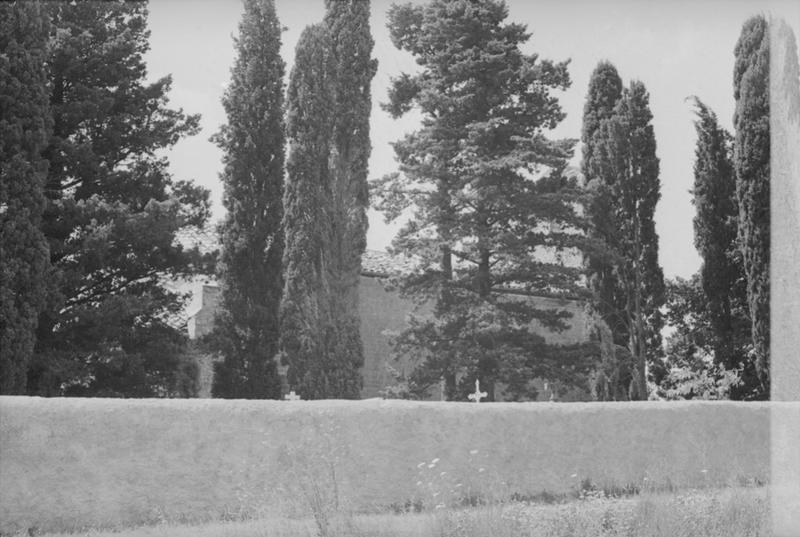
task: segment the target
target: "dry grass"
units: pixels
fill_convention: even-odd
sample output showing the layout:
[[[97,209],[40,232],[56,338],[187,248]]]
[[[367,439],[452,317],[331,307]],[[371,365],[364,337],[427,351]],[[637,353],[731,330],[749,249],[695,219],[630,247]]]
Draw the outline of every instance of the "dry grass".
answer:
[[[81,536],[94,537],[413,537],[732,537],[771,536],[766,488],[734,488],[717,490],[693,491],[670,494],[649,494],[623,499],[594,499],[547,505],[512,502],[462,509],[443,509],[420,513],[346,516],[340,513],[331,518],[324,536],[312,517],[306,519],[272,518],[242,522],[216,523],[197,526],[168,524],[115,531],[96,531],[74,534],[46,534],[50,537]]]

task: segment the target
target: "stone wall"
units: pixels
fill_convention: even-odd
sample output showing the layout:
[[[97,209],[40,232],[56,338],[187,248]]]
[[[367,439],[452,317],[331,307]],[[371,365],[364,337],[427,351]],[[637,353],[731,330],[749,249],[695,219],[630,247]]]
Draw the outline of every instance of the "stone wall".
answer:
[[[800,403],[668,402],[604,403],[453,403],[396,401],[298,401],[51,399],[0,396],[0,533],[13,532],[36,526],[42,531],[59,531],[171,521],[197,522],[218,519],[230,513],[261,515],[278,514],[311,515],[300,486],[316,486],[326,495],[336,487],[344,509],[360,512],[379,511],[414,500],[430,506],[444,498],[455,501],[467,490],[471,496],[502,499],[514,494],[565,493],[587,478],[599,485],[701,487],[770,480],[770,411],[781,411],[784,423],[800,423]],[[335,469],[336,481],[331,483],[331,468]]]
[[[392,351],[389,342],[392,333],[400,331],[406,326],[407,318],[412,312],[422,315],[430,314],[431,309],[429,305],[416,306],[411,300],[401,298],[397,292],[387,291],[381,278],[376,276],[361,276],[359,286],[359,313],[361,320],[361,332],[365,361],[362,371],[364,382],[361,399],[380,397],[381,391],[395,382],[389,366],[402,373],[410,373],[410,364],[406,361],[394,361],[391,356]],[[539,308],[566,310],[572,315],[566,330],[555,332],[544,328],[534,321],[533,329],[538,330],[550,344],[566,344],[583,342],[589,339],[591,328],[581,302],[534,296],[508,295],[509,299],[533,301]],[[212,329],[220,297],[219,287],[212,284],[202,284],[202,298],[188,321],[189,337],[194,339],[209,333]],[[200,383],[202,393],[210,393],[211,379],[208,375],[211,359],[205,355],[199,364],[204,375]],[[582,394],[575,392],[567,400],[583,400]],[[431,393],[431,398],[438,399],[440,395]]]

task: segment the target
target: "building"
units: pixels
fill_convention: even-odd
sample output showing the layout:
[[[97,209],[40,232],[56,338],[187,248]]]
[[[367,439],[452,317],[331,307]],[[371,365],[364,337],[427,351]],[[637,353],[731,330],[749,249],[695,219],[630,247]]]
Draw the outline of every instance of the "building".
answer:
[[[393,361],[389,340],[392,332],[398,332],[405,328],[408,314],[415,311],[423,315],[428,311],[425,306],[418,306],[394,292],[386,289],[385,280],[391,276],[409,269],[411,265],[407,260],[392,256],[386,252],[367,251],[362,258],[362,271],[359,287],[359,309],[365,362],[362,372],[364,381],[361,397],[366,398],[379,397],[385,388],[394,384],[395,380],[392,370],[407,374],[411,366],[407,363]],[[220,299],[220,288],[212,277],[200,277],[190,281],[171,284],[175,289],[191,293],[192,298],[182,318],[177,322],[185,326],[190,340],[195,340],[211,332]],[[568,329],[558,333],[543,329],[541,333],[549,344],[567,344],[587,342],[591,337],[594,326],[582,303],[572,300],[526,295],[523,299],[535,301],[540,308],[567,310],[573,315]],[[213,372],[213,358],[194,351],[200,367],[200,396],[210,397]],[[211,251],[216,248],[216,238],[213,233],[196,233],[191,237],[182,236],[180,240],[190,246],[197,246],[203,251]],[[567,395],[568,400],[581,400],[589,398],[588,392],[574,391]],[[542,399],[552,398],[552,391],[543,381],[539,387]],[[438,399],[440,394],[431,394],[431,398]]]

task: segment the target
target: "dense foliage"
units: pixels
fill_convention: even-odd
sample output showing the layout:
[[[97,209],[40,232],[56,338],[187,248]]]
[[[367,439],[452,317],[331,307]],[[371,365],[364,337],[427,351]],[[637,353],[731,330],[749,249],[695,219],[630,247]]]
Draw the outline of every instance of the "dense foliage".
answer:
[[[358,287],[362,255],[366,246],[367,162],[370,151],[369,135],[370,83],[377,66],[371,58],[373,43],[369,28],[369,4],[363,0],[328,2],[325,22],[305,28],[298,44],[288,92],[288,133],[290,148],[287,183],[284,198],[286,245],[284,260],[285,289],[281,310],[281,360],[288,366],[287,377],[289,387],[306,399],[359,397],[362,384],[360,368],[363,364],[363,350],[359,332]]]
[[[586,208],[590,224],[588,233],[592,237],[607,244],[614,244],[617,232],[617,217],[615,213],[613,192],[601,171],[601,124],[612,117],[623,92],[622,81],[614,65],[604,60],[597,65],[591,76],[583,113],[581,169],[588,188],[594,194]],[[608,328],[609,342],[602,346],[601,362],[594,380],[594,392],[600,400],[628,400],[635,365],[628,347],[629,333],[625,312],[625,294],[618,279],[615,266],[619,259],[605,250],[587,259],[587,273],[589,286],[593,294],[592,303],[599,316]]]
[[[665,317],[668,325],[673,329],[666,340],[665,359],[667,370],[659,382],[656,391],[658,396],[667,399],[718,399],[741,398],[746,377],[741,368],[729,369],[715,359],[715,349],[717,338],[707,297],[701,282],[701,277],[698,273],[688,280],[678,278],[666,281]],[[737,334],[737,341],[749,340],[749,333]],[[749,344],[737,350],[747,357]]]
[[[520,48],[531,37],[523,25],[505,22],[508,12],[504,3],[492,0],[476,2],[435,0],[423,5],[394,5],[389,12],[389,32],[396,47],[412,54],[420,67],[418,74],[403,74],[393,80],[385,108],[396,118],[415,108],[422,116],[422,128],[394,144],[401,170],[375,183],[376,204],[390,220],[405,213],[411,216],[393,243],[396,251],[415,257],[420,270],[399,282],[401,293],[434,306],[433,317],[413,317],[409,328],[396,337],[395,351],[416,363],[409,385],[415,397],[443,379],[447,398],[464,400],[478,378],[493,401],[504,385],[506,399],[536,398],[535,377],[561,381],[566,385],[581,384],[586,365],[587,349],[550,347],[532,327],[534,323],[556,332],[565,326],[566,311],[539,309],[524,293],[574,296],[579,291],[579,263],[561,263],[561,256],[575,256],[584,242],[578,231],[584,225],[574,206],[580,192],[574,179],[565,179],[562,173],[575,141],[548,139],[545,134],[565,117],[554,93],[570,86],[566,62],[556,63],[523,53]]]
[[[601,122],[592,138],[593,158],[591,173],[597,173],[596,191],[603,204],[594,203],[590,213],[595,231],[615,255],[612,260],[614,284],[606,299],[613,302],[600,308],[601,312],[612,309],[613,319],[612,330],[625,333],[628,339],[628,350],[633,359],[633,368],[629,396],[633,399],[647,399],[647,369],[660,374],[661,342],[660,330],[663,326],[660,310],[664,300],[663,273],[658,260],[658,236],[655,229],[654,214],[660,195],[659,165],[649,103],[649,95],[642,82],[632,81],[615,106],[611,116]]]
[[[222,246],[220,269],[222,284],[222,301],[214,332],[210,339],[211,346],[221,353],[223,360],[215,364],[213,395],[217,397],[240,398],[280,398],[281,390],[276,361],[278,338],[278,313],[283,283],[281,269],[284,236],[281,226],[284,164],[283,78],[285,67],[280,55],[281,29],[272,0],[246,0],[236,43],[237,57],[231,72],[231,81],[222,101],[229,120],[214,139],[224,152],[224,170],[221,177],[225,189],[223,203],[227,211],[221,230]]]
[[[186,182],[174,181],[167,172],[167,161],[158,153],[197,131],[199,118],[167,107],[169,76],[148,84],[143,55],[148,50],[147,12],[145,3],[97,2],[57,3],[44,3],[52,24],[46,64],[53,131],[42,154],[49,162],[42,229],[48,241],[53,272],[49,279],[51,290],[45,311],[40,315],[35,353],[28,376],[28,393],[44,395],[158,396],[194,394],[196,369],[184,356],[185,336],[167,322],[180,308],[183,300],[160,284],[164,279],[188,275],[199,260],[174,242],[176,230],[188,224],[202,225],[208,214],[208,193]]]
[[[24,394],[26,390],[28,365],[33,353],[38,316],[45,305],[49,256],[47,242],[41,230],[41,220],[45,202],[44,192],[47,164],[39,155],[48,139],[52,125],[50,116],[44,64],[49,30],[48,20],[40,4],[31,2],[14,5],[7,3],[0,5],[0,256],[2,267],[0,271],[0,394]]]
[[[747,296],[752,324],[752,334],[759,384],[758,391],[763,398],[769,397],[770,289],[769,272],[770,260],[770,104],[769,49],[770,45],[769,24],[763,15],[748,20],[744,25],[734,51],[735,55],[734,80],[735,115],[734,166],[736,174],[736,192],[739,206],[738,235],[747,282]]]
[[[746,292],[746,278],[737,241],[737,225],[739,213],[735,190],[736,185],[732,159],[732,137],[719,124],[715,114],[700,99],[695,99],[697,118],[695,125],[698,136],[695,153],[693,201],[697,212],[694,221],[695,245],[702,259],[699,277],[704,299],[696,303],[695,317],[704,318],[708,328],[705,349],[716,365],[727,371],[737,371],[743,381],[730,392],[731,397],[737,399],[751,397],[758,384],[752,357],[752,344]]]

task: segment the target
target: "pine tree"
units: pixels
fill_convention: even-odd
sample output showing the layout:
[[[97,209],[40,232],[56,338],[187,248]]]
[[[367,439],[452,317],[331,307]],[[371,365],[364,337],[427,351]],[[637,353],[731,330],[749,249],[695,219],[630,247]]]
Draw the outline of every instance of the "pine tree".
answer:
[[[583,243],[577,229],[583,225],[572,205],[577,196],[577,184],[561,176],[574,140],[551,141],[544,135],[564,118],[553,91],[570,86],[566,62],[556,63],[521,53],[520,47],[530,36],[523,25],[504,22],[509,12],[502,2],[486,0],[480,2],[435,0],[423,6],[394,6],[389,12],[389,30],[395,46],[414,55],[422,70],[416,75],[403,74],[393,81],[385,108],[397,118],[415,107],[423,116],[422,128],[394,144],[401,172],[387,176],[375,185],[379,208],[391,219],[412,207],[414,213],[394,241],[394,248],[420,260],[420,271],[400,281],[402,293],[435,304],[432,318],[413,317],[410,328],[397,336],[396,352],[411,356],[417,363],[411,379],[418,394],[444,378],[448,397],[462,399],[477,378],[493,400],[500,395],[497,382],[504,384],[506,397],[519,399],[537,397],[531,381],[537,377],[577,384],[584,361],[579,349],[552,349],[530,327],[534,320],[555,331],[563,327],[567,313],[536,308],[532,301],[503,292],[571,294],[577,292],[578,268],[547,261],[543,253],[568,253]]]
[[[283,283],[281,272],[284,236],[281,226],[284,165],[283,78],[285,65],[280,55],[281,29],[272,0],[246,0],[236,43],[237,57],[231,72],[231,81],[222,101],[229,121],[214,139],[224,152],[225,169],[221,177],[225,187],[223,203],[228,212],[222,227],[222,250],[221,259],[222,301],[215,331],[211,338],[212,346],[222,353],[224,360],[215,364],[213,394],[218,397],[239,398],[280,398],[281,387],[275,360],[278,342],[278,313]]]
[[[15,4],[5,3],[0,6],[0,119],[0,256],[2,267],[0,271],[0,394],[25,394],[28,364],[33,353],[38,315],[45,306],[49,255],[47,242],[41,230],[41,219],[45,201],[43,190],[47,165],[39,156],[47,140],[52,126],[48,106],[47,81],[44,66],[49,29],[46,15],[38,2],[20,2]]]
[[[290,154],[286,192],[284,196],[286,245],[284,264],[286,282],[281,312],[281,359],[288,365],[287,378],[290,387],[307,399],[332,398],[359,398],[362,382],[363,350],[359,331],[358,288],[362,255],[366,246],[367,166],[370,150],[369,136],[370,84],[377,66],[371,56],[373,44],[369,28],[369,3],[363,0],[327,1],[325,22],[305,29],[298,44],[288,92]]]
[[[739,209],[738,234],[747,282],[747,294],[751,320],[756,369],[759,380],[758,397],[769,398],[769,368],[770,320],[769,313],[770,197],[769,44],[770,40],[767,20],[761,15],[746,21],[735,48],[734,93],[736,104],[734,119],[735,136],[734,147],[734,165],[736,173],[736,190]]]
[[[664,288],[663,273],[658,262],[658,237],[653,219],[656,205],[660,197],[659,165],[649,103],[649,96],[642,82],[633,81],[616,106],[612,117],[602,122],[598,132],[597,147],[600,173],[610,189],[614,216],[618,229],[616,238],[611,246],[619,256],[615,269],[619,283],[625,297],[625,324],[628,336],[628,348],[635,362],[631,397],[638,399],[647,399],[647,363],[657,365],[661,346],[660,330],[664,324],[659,309],[664,301]]]
[[[703,308],[713,335],[710,343],[715,362],[728,370],[742,368],[750,370],[752,366],[747,359],[746,352],[751,337],[747,312],[746,281],[742,266],[742,258],[736,243],[738,208],[736,197],[736,182],[732,159],[732,136],[719,125],[716,115],[699,99],[695,98],[697,118],[695,125],[698,137],[695,152],[693,202],[697,211],[694,220],[695,245],[703,261],[700,273],[700,280],[705,300],[700,304]],[[740,392],[737,388],[732,394],[735,399]]]
[[[197,133],[199,118],[167,107],[169,76],[148,84],[143,56],[148,49],[147,12],[145,3],[55,2],[45,4],[52,23],[47,69],[54,130],[42,155],[49,161],[43,229],[49,243],[54,286],[47,309],[40,315],[35,355],[28,373],[29,393],[46,395],[166,396],[191,394],[197,368],[184,356],[186,335],[168,324],[169,317],[181,309],[182,299],[162,286],[163,278],[191,275],[198,257],[176,245],[175,233],[182,225],[202,225],[208,215],[208,192],[187,182],[173,180],[167,172],[167,160],[158,154],[184,136]]]
[[[613,178],[604,177],[601,171],[601,158],[599,146],[602,142],[600,128],[603,122],[611,118],[623,94],[622,80],[613,64],[604,60],[597,65],[591,76],[583,116],[581,169],[588,187],[593,196],[586,209],[591,225],[589,232],[590,236],[612,248],[617,248],[618,230],[614,204],[615,200],[612,187]],[[589,285],[593,293],[593,305],[603,322],[607,325],[612,340],[605,347],[595,382],[595,392],[600,399],[623,400],[628,398],[634,364],[628,348],[629,333],[625,311],[625,295],[617,276],[615,265],[618,260],[609,256],[607,252],[587,258],[587,272]]]

